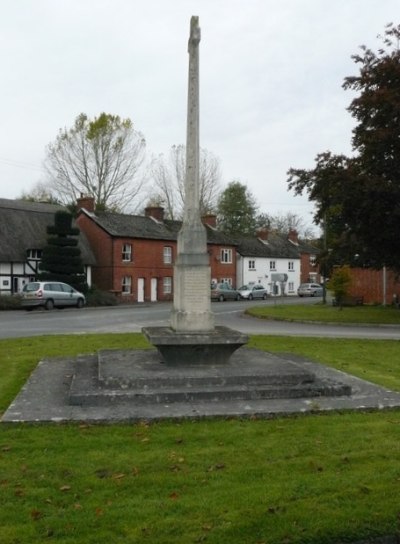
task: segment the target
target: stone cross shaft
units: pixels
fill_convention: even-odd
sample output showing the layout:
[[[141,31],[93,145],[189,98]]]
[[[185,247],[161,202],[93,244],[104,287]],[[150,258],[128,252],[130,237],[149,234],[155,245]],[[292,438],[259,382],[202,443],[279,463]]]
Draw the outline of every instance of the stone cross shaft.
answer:
[[[185,195],[183,223],[179,233],[177,246],[178,254],[174,269],[174,302],[171,314],[171,328],[178,332],[208,332],[214,328],[214,318],[211,312],[210,291],[211,274],[207,249],[207,237],[206,230],[201,221],[199,197],[199,56],[200,31],[198,17],[192,16],[191,21],[190,35],[188,45],[189,61],[188,90],[186,156]]]
[[[188,85],[187,122],[186,147],[186,166],[185,189],[184,217],[184,221],[189,223],[198,218],[200,213],[199,206],[199,100],[199,56],[200,30],[198,23],[198,17],[192,17],[191,22],[190,35],[188,44],[189,62]]]

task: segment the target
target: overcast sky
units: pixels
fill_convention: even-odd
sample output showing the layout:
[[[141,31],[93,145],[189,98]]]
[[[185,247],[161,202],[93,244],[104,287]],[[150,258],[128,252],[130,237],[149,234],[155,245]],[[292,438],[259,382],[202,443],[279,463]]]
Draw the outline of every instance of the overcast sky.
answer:
[[[351,100],[351,93],[342,89],[343,78],[358,71],[351,57],[363,43],[375,50],[380,43],[376,38],[388,22],[399,23],[400,5],[398,0],[0,0],[0,124],[0,198],[17,198],[43,178],[42,167],[46,146],[56,138],[59,128],[71,126],[79,113],[84,112],[92,117],[104,112],[130,118],[146,139],[148,157],[169,151],[171,145],[185,143],[188,53],[187,45],[191,15],[198,15],[202,34],[200,46],[200,145],[220,158],[224,185],[235,179],[247,185],[265,213],[295,212],[311,222],[312,207],[305,197],[295,197],[287,191],[286,172],[290,167],[311,168],[317,153],[328,150],[350,155],[353,120],[346,109]]]

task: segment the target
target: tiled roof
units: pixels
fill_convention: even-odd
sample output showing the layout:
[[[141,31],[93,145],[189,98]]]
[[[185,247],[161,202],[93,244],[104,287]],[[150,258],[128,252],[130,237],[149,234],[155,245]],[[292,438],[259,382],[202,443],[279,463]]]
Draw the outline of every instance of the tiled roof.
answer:
[[[238,239],[238,245],[237,249],[240,254],[247,257],[284,258],[291,258],[296,259],[300,258],[300,253],[298,247],[294,245],[285,237],[271,231],[268,236],[268,240],[264,241],[255,237],[245,237]]]
[[[113,237],[149,239],[176,241],[178,233],[182,225],[181,221],[165,220],[162,222],[157,221],[150,217],[115,213],[111,212],[96,212],[95,214],[84,211],[80,213],[87,213],[95,223]],[[237,244],[229,237],[211,227],[206,226],[208,244],[209,243],[235,246]]]
[[[0,199],[0,262],[26,262],[27,249],[43,249],[47,244],[47,236],[46,227],[54,224],[54,215],[56,211],[64,209],[60,206],[46,203],[30,202],[22,200],[18,200]],[[79,236],[79,245],[84,264],[89,265],[95,264],[95,259],[85,235],[81,232]]]

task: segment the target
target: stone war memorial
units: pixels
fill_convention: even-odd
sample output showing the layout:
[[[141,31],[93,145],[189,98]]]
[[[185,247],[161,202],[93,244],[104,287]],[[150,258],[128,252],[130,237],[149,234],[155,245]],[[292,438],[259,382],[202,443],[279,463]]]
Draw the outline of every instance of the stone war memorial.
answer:
[[[181,229],[178,235],[178,252],[174,270],[174,295],[169,327],[145,327],[142,332],[154,347],[146,350],[101,350],[94,354],[40,361],[27,382],[2,417],[2,421],[12,422],[29,421],[55,422],[64,421],[111,422],[120,421],[157,420],[165,418],[242,417],[269,417],[273,415],[323,410],[376,408],[400,405],[400,394],[385,389],[314,362],[292,355],[277,355],[246,347],[249,338],[240,332],[215,325],[211,309],[209,256],[207,250],[205,229],[201,221],[199,205],[199,64],[200,30],[198,16],[191,17],[188,47],[189,58],[185,192],[184,215]]]

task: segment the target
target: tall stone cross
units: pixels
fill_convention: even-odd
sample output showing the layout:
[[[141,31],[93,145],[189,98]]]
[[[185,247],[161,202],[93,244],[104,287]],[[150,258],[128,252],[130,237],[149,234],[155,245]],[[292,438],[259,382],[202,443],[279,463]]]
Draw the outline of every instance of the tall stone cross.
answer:
[[[199,21],[197,16],[191,17],[190,34],[188,45],[189,61],[188,90],[186,154],[185,196],[183,222],[182,227],[178,235],[177,258],[174,269],[174,299],[170,323],[172,329],[178,332],[209,332],[214,329],[214,319],[211,309],[210,289],[211,277],[207,247],[206,229],[202,223],[200,213],[199,190],[199,53],[200,34]]]

